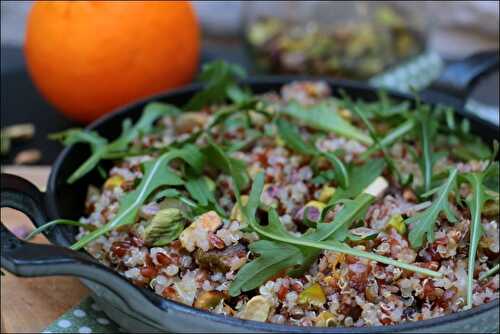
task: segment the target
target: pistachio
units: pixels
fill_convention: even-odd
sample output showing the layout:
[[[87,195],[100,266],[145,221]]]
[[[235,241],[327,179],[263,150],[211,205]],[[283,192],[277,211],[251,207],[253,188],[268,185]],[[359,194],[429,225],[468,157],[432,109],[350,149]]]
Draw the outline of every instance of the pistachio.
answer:
[[[215,308],[220,302],[226,298],[226,296],[223,292],[219,291],[204,291],[199,294],[199,295],[195,301],[194,306],[195,307],[201,309],[209,310]]]
[[[336,323],[334,314],[328,311],[322,311],[315,319],[314,321],[316,326],[319,327],[330,327],[335,326]]]
[[[324,185],[321,191],[318,199],[320,202],[327,203],[334,194],[336,189],[333,187],[326,185]]]
[[[396,229],[396,230],[400,235],[404,235],[406,232],[406,225],[403,218],[400,214],[396,215],[395,215],[390,218],[387,224],[387,226]]]
[[[123,177],[120,175],[113,175],[106,180],[104,184],[104,188],[110,190],[114,189],[116,187],[121,187],[125,181]]]
[[[232,209],[231,211],[230,218],[232,220],[236,220],[240,222],[243,222],[243,215],[241,209],[238,204],[235,204]],[[242,205],[246,205],[248,202],[248,195],[243,195],[240,197],[240,201]]]
[[[185,229],[181,234],[179,238],[183,247],[190,252],[194,251],[196,247],[202,248],[203,250],[208,251],[209,249],[208,241],[207,240],[209,232],[215,232],[222,224],[222,220],[215,211],[209,211],[197,217],[194,222]]]
[[[175,208],[168,208],[159,211],[153,218],[150,224],[144,229],[144,240],[147,244],[151,244],[155,246],[162,246],[167,244],[176,239],[181,233],[183,226],[182,220],[184,219],[180,210]]]
[[[375,197],[379,197],[385,192],[389,185],[387,180],[383,177],[382,176],[378,176],[363,192],[367,194],[371,195]]]
[[[208,121],[208,114],[201,112],[184,112],[177,117],[175,126],[177,131],[181,133],[191,132],[194,128],[203,128]]]
[[[352,112],[349,110],[345,108],[341,108],[340,110],[339,108],[339,113],[341,117],[347,120],[352,120]]]
[[[239,313],[239,317],[243,319],[263,322],[267,320],[268,315],[271,308],[271,302],[266,298],[260,295],[257,295],[250,299],[245,306],[243,310]]]
[[[307,304],[319,307],[326,303],[326,297],[322,288],[319,283],[315,283],[310,286],[302,291],[299,296],[298,301],[301,304]]]

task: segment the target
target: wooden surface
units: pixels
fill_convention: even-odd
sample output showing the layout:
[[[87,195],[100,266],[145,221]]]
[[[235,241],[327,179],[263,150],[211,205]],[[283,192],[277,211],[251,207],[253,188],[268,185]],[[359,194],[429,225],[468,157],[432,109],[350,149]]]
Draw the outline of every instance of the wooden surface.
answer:
[[[39,333],[51,323],[70,308],[78,303],[82,298],[88,294],[88,290],[75,278],[67,277],[23,278],[15,276],[2,269],[6,276],[1,276],[1,333]],[[28,179],[40,188],[44,190],[50,168],[41,166],[33,167],[8,167],[2,167],[2,172],[19,175]],[[15,210],[1,208],[1,220],[13,233],[21,233],[33,228],[27,217]],[[40,235],[32,241],[39,243],[47,243],[46,239]]]

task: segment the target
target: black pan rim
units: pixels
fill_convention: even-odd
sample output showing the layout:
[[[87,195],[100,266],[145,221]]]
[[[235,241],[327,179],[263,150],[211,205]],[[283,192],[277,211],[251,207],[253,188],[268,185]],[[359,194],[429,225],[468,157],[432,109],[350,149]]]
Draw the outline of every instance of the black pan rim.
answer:
[[[375,333],[396,332],[408,330],[422,330],[429,329],[437,325],[441,326],[490,311],[500,306],[500,299],[496,299],[485,304],[466,310],[430,319],[387,326],[355,327],[329,327],[325,328],[292,326],[245,320],[230,316],[226,316],[195,308],[155,295],[145,288],[138,288],[154,306],[165,312],[175,311],[207,319],[216,322],[223,322],[227,324],[253,330],[281,332],[308,332],[312,331],[323,333]],[[348,90],[362,90],[373,93],[378,89],[365,83],[348,80],[333,79],[324,77],[298,76],[291,75],[289,76],[260,76],[241,81],[249,86],[268,85],[279,87],[287,83],[301,80],[324,81],[331,87],[338,89],[344,88]],[[111,112],[101,117],[86,127],[87,130],[95,130],[103,124],[110,122],[119,115],[126,114],[139,107],[151,101],[160,100],[166,100],[182,94],[190,94],[202,89],[203,85],[195,83],[181,88],[156,94],[134,101]],[[71,147],[66,147],[58,156],[52,167],[46,189],[45,200],[47,207],[48,216],[55,218],[59,215],[54,196],[57,185],[57,176],[65,159],[71,151]],[[388,89],[384,89],[390,96],[399,99],[415,102],[415,98],[408,94]],[[131,288],[137,288],[133,284],[129,282]],[[425,101],[435,105],[433,101]],[[120,275],[116,274],[117,277],[122,278]]]

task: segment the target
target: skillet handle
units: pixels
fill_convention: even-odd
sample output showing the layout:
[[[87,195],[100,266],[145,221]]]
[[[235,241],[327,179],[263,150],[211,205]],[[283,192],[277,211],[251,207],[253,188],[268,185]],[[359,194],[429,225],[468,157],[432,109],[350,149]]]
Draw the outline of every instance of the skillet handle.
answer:
[[[90,279],[102,283],[107,282],[99,278],[107,275],[103,266],[84,253],[71,250],[67,248],[48,244],[36,244],[27,242],[18,238],[1,223],[1,266],[16,275],[30,277],[56,275],[71,275]],[[1,187],[0,203],[2,208],[7,207],[18,210],[27,215],[37,227],[42,226],[46,221],[43,194],[30,182],[18,176],[1,173]],[[103,272],[94,276],[98,270]]]
[[[92,281],[110,290],[123,301],[125,305],[136,313],[144,313],[143,310],[149,310],[149,314],[143,314],[145,320],[152,317],[151,310],[156,307],[144,307],[152,303],[139,289],[117,274],[98,262],[90,256],[83,252],[79,252],[63,247],[46,244],[34,244],[19,239],[1,223],[0,229],[1,245],[1,267],[18,276],[31,277],[62,275],[74,276]],[[1,173],[1,190],[0,203],[2,208],[7,207],[19,210],[28,216],[36,226],[41,226],[47,221],[44,206],[44,195],[30,182],[18,176]]]
[[[428,99],[445,103],[459,109],[463,108],[467,99],[475,86],[481,78],[487,74],[491,73],[499,68],[499,50],[493,50],[491,51],[486,51],[474,54],[462,60],[455,61],[449,64],[438,79],[432,83],[430,87],[422,92],[422,97]]]

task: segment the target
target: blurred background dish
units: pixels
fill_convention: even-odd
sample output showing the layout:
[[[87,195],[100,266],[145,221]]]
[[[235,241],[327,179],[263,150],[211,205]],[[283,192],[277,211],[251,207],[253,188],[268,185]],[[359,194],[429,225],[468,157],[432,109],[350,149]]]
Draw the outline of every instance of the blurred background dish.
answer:
[[[246,4],[244,13],[245,21],[245,36],[255,58],[255,63],[261,71],[276,74],[301,74],[326,75],[343,78],[356,79],[366,79],[380,73],[388,68],[423,52],[426,48],[427,32],[427,17],[420,15],[423,5],[418,6],[384,2],[370,2],[366,1],[354,2],[337,2],[333,5],[327,2],[285,1],[264,6],[258,2]]]

